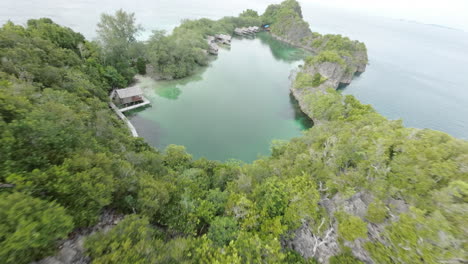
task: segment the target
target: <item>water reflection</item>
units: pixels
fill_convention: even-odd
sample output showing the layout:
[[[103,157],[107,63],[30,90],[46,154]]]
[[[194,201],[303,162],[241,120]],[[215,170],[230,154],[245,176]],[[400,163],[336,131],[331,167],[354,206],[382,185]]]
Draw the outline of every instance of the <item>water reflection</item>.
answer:
[[[233,158],[249,162],[261,155],[268,155],[270,142],[275,139],[290,139],[301,135],[301,131],[312,127],[312,122],[301,111],[293,98],[289,98],[289,73],[301,63],[302,53],[293,47],[286,45],[281,45],[269,35],[260,34],[261,38],[243,39],[235,39],[230,50],[221,50],[215,61],[192,76],[181,80],[163,81],[155,81],[150,78],[143,78],[145,96],[152,102],[152,108],[143,111],[133,112],[130,118],[140,134],[152,145],[162,149],[169,144],[184,145],[195,158],[205,157],[215,160],[227,160]]]
[[[269,47],[270,50],[275,59],[288,62],[292,62],[304,59],[309,53],[303,50],[294,47],[286,43],[281,42],[276,40],[267,33],[265,32],[261,32],[257,34],[258,39],[260,39],[261,43]]]
[[[302,129],[308,129],[312,127],[313,127],[314,124],[312,120],[305,114],[304,114],[300,108],[299,104],[295,97],[290,93],[289,96],[291,105],[293,106],[294,114],[294,118],[300,125]]]

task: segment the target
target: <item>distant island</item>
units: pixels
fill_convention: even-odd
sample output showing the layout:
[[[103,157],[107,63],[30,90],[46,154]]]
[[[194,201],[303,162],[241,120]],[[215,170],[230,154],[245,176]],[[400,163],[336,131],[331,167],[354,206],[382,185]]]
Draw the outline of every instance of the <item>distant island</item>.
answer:
[[[366,45],[339,35],[322,35],[312,32],[297,1],[287,0],[280,4],[270,5],[262,16],[253,10],[246,10],[237,17],[226,17],[216,21],[208,19],[186,20],[169,35],[157,30],[146,43],[135,40],[142,28],[135,23],[135,15],[121,10],[112,15],[103,14],[98,25],[98,41],[88,41],[81,35],[46,18],[29,20],[24,27],[8,22],[0,28],[0,259],[5,264],[33,263],[309,263],[466,263],[466,220],[468,189],[468,142],[437,131],[404,127],[401,120],[388,120],[352,96],[344,96],[336,89],[351,82],[354,76],[365,71],[368,62]],[[209,61],[209,36],[234,34],[235,29],[247,27],[268,28],[273,37],[313,53],[291,75],[291,92],[299,102],[302,110],[316,122],[303,136],[287,141],[272,141],[271,155],[247,164],[237,161],[223,162],[192,158],[183,146],[170,145],[163,151],[150,146],[141,138],[131,136],[126,126],[108,106],[112,89],[129,87],[137,73],[150,75],[159,79],[183,78],[192,74],[197,67],[207,65]]]

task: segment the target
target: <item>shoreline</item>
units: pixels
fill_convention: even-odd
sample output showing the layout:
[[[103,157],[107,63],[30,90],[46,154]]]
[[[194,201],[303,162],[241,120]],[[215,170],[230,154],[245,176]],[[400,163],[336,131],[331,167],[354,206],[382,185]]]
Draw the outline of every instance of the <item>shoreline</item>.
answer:
[[[321,123],[321,120],[314,115],[305,102],[305,97],[310,94],[319,92],[326,93],[326,88],[332,88],[336,91],[342,84],[349,85],[353,81],[355,77],[365,72],[368,63],[356,65],[355,69],[347,73],[342,66],[336,63],[324,62],[316,66],[311,70],[306,64],[291,71],[289,78],[290,82],[290,86],[289,89],[292,96],[297,100],[300,110],[312,120],[315,125]],[[327,78],[327,81],[316,87],[309,87],[302,89],[295,88],[295,81],[298,73],[305,73],[313,76],[315,73],[319,73]],[[270,36],[277,40],[312,53],[315,57],[320,52],[319,50],[295,43],[294,41],[283,38],[270,32]]]

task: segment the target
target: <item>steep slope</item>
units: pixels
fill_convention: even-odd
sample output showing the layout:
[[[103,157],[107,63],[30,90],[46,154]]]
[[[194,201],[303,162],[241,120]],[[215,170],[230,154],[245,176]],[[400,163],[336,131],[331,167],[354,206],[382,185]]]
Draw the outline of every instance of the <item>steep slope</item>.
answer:
[[[313,56],[308,58],[304,66],[300,69],[292,73],[291,78],[294,83],[291,87],[291,92],[298,101],[303,112],[304,112],[316,122],[320,122],[306,105],[305,98],[307,94],[318,92],[326,92],[327,88],[337,89],[341,85],[346,85],[351,83],[355,75],[363,73],[365,70],[368,62],[367,51],[365,44],[358,41],[353,41],[346,37],[339,35],[322,35],[311,31],[308,23],[303,20],[302,11],[298,2],[294,0],[289,0],[277,5],[270,5],[262,16],[262,19],[265,24],[271,24],[271,34],[276,38],[290,44],[312,52]]]
[[[333,89],[347,78],[346,68],[354,65],[358,70],[362,62],[346,59],[347,53],[356,54],[360,51],[340,53],[342,48],[331,48],[310,59],[294,79],[299,91],[303,92],[303,109],[319,122],[301,137],[288,141],[273,141],[270,155],[247,165],[237,161],[223,163],[203,159],[195,160],[180,146],[169,146],[163,153],[153,149],[140,139],[134,139],[107,106],[107,89],[120,78],[115,70],[101,59],[99,48],[71,30],[60,26],[48,19],[32,20],[24,27],[8,23],[0,29],[0,257],[2,263],[28,263],[57,253],[59,247],[76,238],[82,242],[72,258],[95,263],[413,263],[466,263],[466,214],[468,207],[468,143],[437,131],[405,128],[400,121],[389,121],[351,96],[342,96]],[[117,212],[119,223],[114,227],[82,239],[80,230],[91,230],[107,212]],[[68,253],[55,258],[48,259],[70,264]],[[301,13],[294,1],[287,1],[296,16]],[[116,224],[112,216],[108,225]],[[76,256],[83,251],[86,256]]]

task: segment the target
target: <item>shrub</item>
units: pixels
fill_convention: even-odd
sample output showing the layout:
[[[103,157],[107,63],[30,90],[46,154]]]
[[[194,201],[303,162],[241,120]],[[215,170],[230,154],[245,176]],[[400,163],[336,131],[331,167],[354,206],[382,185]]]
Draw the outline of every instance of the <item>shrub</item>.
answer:
[[[385,219],[387,216],[387,210],[385,205],[382,201],[378,200],[376,200],[369,205],[367,212],[366,219],[374,223],[382,223]]]
[[[356,216],[350,215],[344,212],[339,212],[335,215],[338,220],[338,234],[344,239],[349,241],[353,241],[358,238],[362,238],[366,237],[367,231],[367,227],[365,222]]]
[[[48,202],[20,193],[8,194],[0,195],[0,258],[2,263],[9,264],[28,263],[53,253],[55,246],[55,242],[59,239],[66,237],[73,227],[72,218],[66,214],[65,209],[54,202]]]
[[[300,72],[299,72],[296,77],[294,84],[295,87],[299,89],[301,89],[307,87],[312,87],[313,85],[313,81],[314,81],[312,76],[306,73]]]

